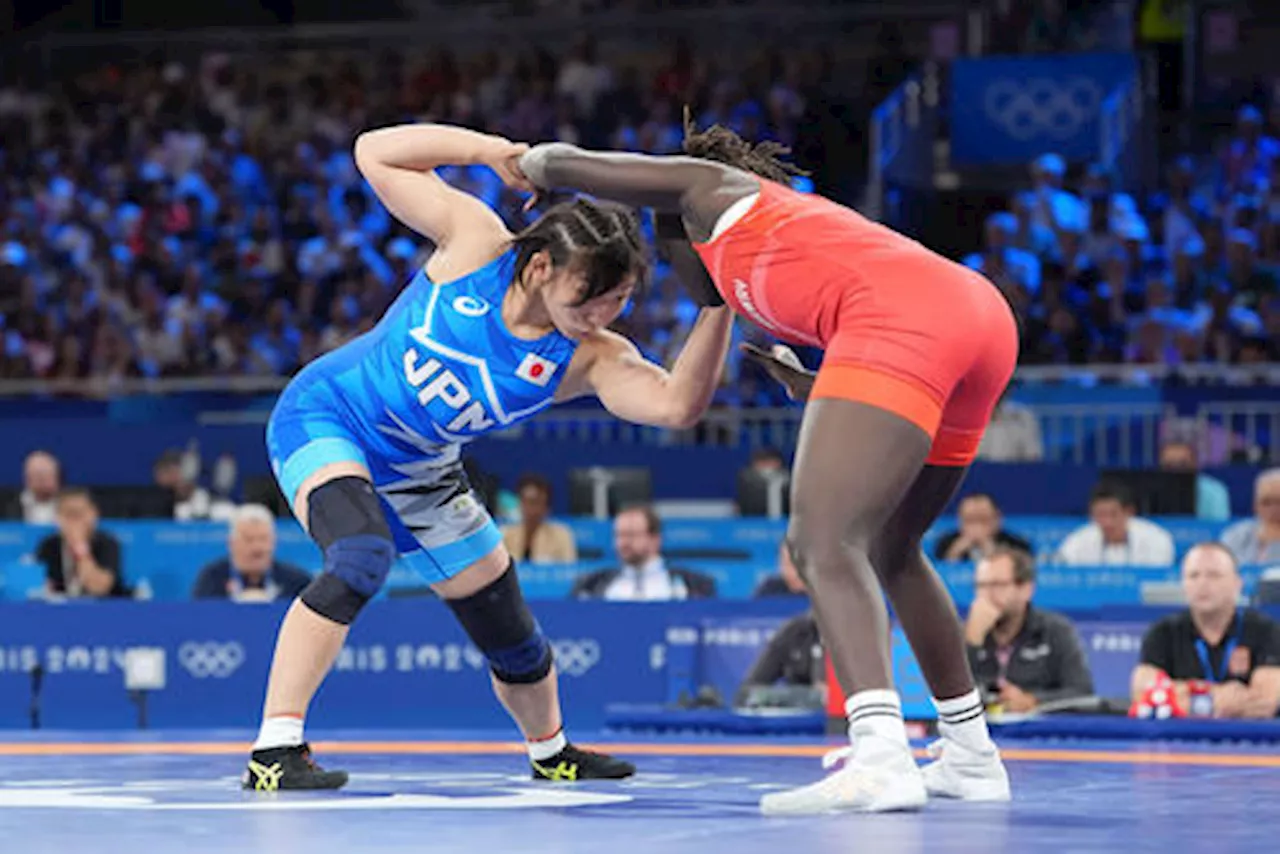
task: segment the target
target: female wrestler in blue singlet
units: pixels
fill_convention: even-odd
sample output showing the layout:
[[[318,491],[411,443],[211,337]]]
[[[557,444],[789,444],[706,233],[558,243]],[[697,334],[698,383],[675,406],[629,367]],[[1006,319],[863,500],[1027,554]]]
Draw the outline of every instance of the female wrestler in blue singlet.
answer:
[[[527,739],[534,779],[617,778],[635,772],[630,763],[576,748],[564,737],[552,650],[522,598],[512,561],[495,526],[469,487],[460,465],[460,445],[481,434],[505,428],[557,401],[593,394],[617,417],[647,425],[685,428],[701,417],[718,383],[730,336],[732,313],[724,307],[703,310],[671,371],[644,360],[632,343],[609,330],[647,268],[637,217],[630,208],[580,199],[553,207],[525,231],[512,235],[497,215],[478,199],[448,186],[433,170],[444,165],[485,164],[513,184],[522,182],[516,162],[527,146],[454,127],[416,124],[364,133],[355,143],[356,164],[391,213],[436,244],[435,252],[372,331],[305,367],[282,394],[268,424],[267,443],[278,482],[297,516],[324,553],[324,570],[292,605],[279,631],[261,727],[244,779],[246,789],[339,788],[348,775],[315,766],[303,737],[303,719],[310,701],[342,648],[351,621],[380,588],[397,557],[423,572],[489,662],[494,690]],[[671,245],[672,262],[682,277],[706,273],[687,246]]]

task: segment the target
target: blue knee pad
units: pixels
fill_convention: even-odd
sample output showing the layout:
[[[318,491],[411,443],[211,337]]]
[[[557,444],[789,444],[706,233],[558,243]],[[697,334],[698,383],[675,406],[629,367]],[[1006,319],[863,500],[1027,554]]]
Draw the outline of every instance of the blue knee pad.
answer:
[[[325,571],[344,582],[356,593],[368,599],[376,595],[384,584],[395,558],[395,550],[391,541],[376,535],[358,535],[338,540],[325,549]]]
[[[344,625],[350,624],[362,608],[382,587],[395,559],[395,548],[390,539],[376,535],[356,535],[334,541],[324,551],[325,561],[324,572],[310,583],[299,596],[305,604],[322,616]]]
[[[535,620],[532,632],[523,640],[511,647],[487,651],[487,657],[493,673],[500,681],[513,684],[531,684],[542,680],[550,671],[553,660],[553,653],[549,642]]]
[[[472,641],[488,659],[492,673],[499,681],[511,684],[534,684],[549,675],[553,661],[553,652],[550,644],[528,608],[521,591],[513,563],[501,576],[487,587],[466,598],[446,601]]]
[[[310,533],[325,554],[324,572],[312,581],[299,596],[302,602],[318,614],[341,624],[350,624],[366,603],[381,589],[396,557],[396,552],[390,531],[377,495],[369,482],[359,477],[341,477],[328,482],[313,490],[308,500]]]

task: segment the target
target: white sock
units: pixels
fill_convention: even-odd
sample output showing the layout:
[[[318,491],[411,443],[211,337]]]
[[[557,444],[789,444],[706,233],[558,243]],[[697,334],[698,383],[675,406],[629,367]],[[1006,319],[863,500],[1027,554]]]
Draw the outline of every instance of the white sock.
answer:
[[[531,760],[535,762],[543,762],[553,757],[566,748],[567,744],[567,739],[564,733],[563,726],[555,734],[547,738],[527,742],[527,749]]]
[[[857,693],[847,699],[845,705],[850,737],[855,743],[859,736],[873,736],[905,748],[909,746],[902,715],[900,698],[895,690],[869,690]]]
[[[278,716],[264,718],[257,740],[252,747],[254,751],[274,748],[298,746],[303,744],[304,718],[296,716]]]
[[[939,718],[939,730],[943,737],[951,740],[970,750],[984,752],[994,749],[987,725],[984,706],[976,689],[964,695],[946,700],[933,699]]]

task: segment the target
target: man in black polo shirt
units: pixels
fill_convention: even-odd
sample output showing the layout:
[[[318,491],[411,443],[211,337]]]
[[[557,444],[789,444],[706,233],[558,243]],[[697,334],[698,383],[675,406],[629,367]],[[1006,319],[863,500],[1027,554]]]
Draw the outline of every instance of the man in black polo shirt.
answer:
[[[36,548],[36,560],[44,566],[46,574],[46,592],[52,596],[94,598],[129,597],[130,591],[123,581],[120,542],[112,535],[98,528],[99,510],[88,489],[70,487],[62,489],[57,498],[57,532],[43,539]]]
[[[1035,588],[1035,566],[1032,557],[1022,550],[998,548],[979,563],[975,570],[975,596],[964,626],[970,667],[985,704],[998,703],[1006,713],[1027,713],[1044,704],[1093,695],[1093,681],[1082,646],[1072,624],[1062,615],[1034,608],[1031,603]]]
[[[960,500],[957,511],[958,529],[942,536],[935,545],[934,558],[945,561],[978,561],[999,547],[1022,550],[1030,554],[1033,550],[1031,544],[1022,538],[1004,530],[1001,510],[992,497],[984,493],[973,493]]]
[[[1280,705],[1280,624],[1259,611],[1238,606],[1244,584],[1233,554],[1218,542],[1200,543],[1187,552],[1182,564],[1182,582],[1189,608],[1157,622],[1148,629],[1142,644],[1141,661],[1131,676],[1131,694],[1138,703],[1162,672],[1174,681],[1176,695],[1182,708],[1191,710],[1189,682],[1199,680],[1211,683],[1212,716],[1224,718],[1274,718]]]

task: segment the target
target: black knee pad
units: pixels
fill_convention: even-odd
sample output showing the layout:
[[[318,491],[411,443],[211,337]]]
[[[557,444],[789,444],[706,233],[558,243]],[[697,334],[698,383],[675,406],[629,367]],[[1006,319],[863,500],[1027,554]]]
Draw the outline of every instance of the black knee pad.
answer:
[[[533,684],[548,676],[553,662],[553,650],[525,603],[513,562],[502,575],[487,587],[466,598],[446,600],[471,640],[487,658],[494,676],[500,681],[511,684]]]
[[[367,480],[356,477],[342,477],[326,483],[311,492],[309,499],[309,531],[325,555],[324,571],[303,590],[299,597],[307,606],[320,615],[343,625],[350,624],[364,606],[381,588],[395,560],[395,549],[389,528],[376,494]]]

